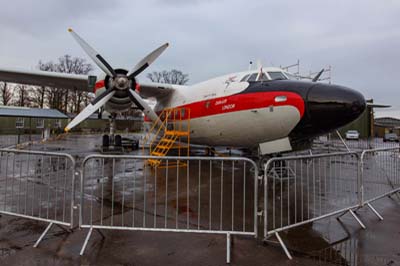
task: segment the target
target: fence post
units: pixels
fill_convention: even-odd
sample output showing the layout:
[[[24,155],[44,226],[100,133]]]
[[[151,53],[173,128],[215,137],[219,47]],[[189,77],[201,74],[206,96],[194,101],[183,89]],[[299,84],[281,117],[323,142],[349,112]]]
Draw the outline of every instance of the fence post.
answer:
[[[365,151],[363,151],[360,156],[359,159],[359,164],[360,168],[359,169],[360,173],[360,177],[359,192],[358,190],[359,196],[359,201],[360,207],[363,207],[364,205],[364,159]]]
[[[360,156],[356,155],[358,156],[358,184],[358,192],[359,206],[362,207],[363,207],[364,203],[364,153],[365,155],[364,150]]]

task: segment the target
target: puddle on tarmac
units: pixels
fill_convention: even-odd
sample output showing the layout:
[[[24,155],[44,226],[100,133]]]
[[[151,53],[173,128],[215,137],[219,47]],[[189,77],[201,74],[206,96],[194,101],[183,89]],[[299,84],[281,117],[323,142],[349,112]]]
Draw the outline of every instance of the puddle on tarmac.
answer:
[[[360,265],[359,263],[358,240],[353,238],[345,238],[345,239],[331,243],[328,247],[318,250],[310,252],[308,255],[317,262],[317,265],[324,265],[331,264],[336,265],[355,266]]]
[[[0,247],[0,261],[5,258],[16,254],[18,250],[22,249],[18,247]]]
[[[362,265],[360,262],[359,241],[356,235],[351,235],[346,227],[345,227],[340,223],[342,230],[336,224],[334,228],[328,223],[316,222],[316,223],[301,227],[292,229],[285,234],[284,235],[292,253],[296,255],[310,258],[316,262],[314,265],[336,265],[355,266]]]

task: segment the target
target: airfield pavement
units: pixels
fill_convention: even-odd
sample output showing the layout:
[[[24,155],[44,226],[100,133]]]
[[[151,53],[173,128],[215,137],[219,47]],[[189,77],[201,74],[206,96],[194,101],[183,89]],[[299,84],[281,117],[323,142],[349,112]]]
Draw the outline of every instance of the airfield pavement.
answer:
[[[1,214],[0,221],[0,265],[193,265],[225,265],[226,247],[226,237],[222,235],[160,232],[116,231],[101,230],[105,237],[94,231],[83,257],[78,255],[88,230],[75,228],[71,234],[55,227],[48,233],[38,248],[32,248],[35,242],[46,227],[45,223]],[[233,240],[231,265],[366,265],[377,266],[386,265],[391,266],[400,265],[400,197],[393,197],[377,201],[374,205],[384,217],[384,221],[379,221],[368,208],[360,209],[358,213],[368,230],[361,229],[351,216],[346,215],[341,218],[341,222],[334,218],[319,221],[310,226],[303,226],[282,234],[295,258],[290,262],[279,247],[265,245],[251,237],[243,236],[235,236]],[[26,147],[33,150],[42,150],[68,153],[80,160],[86,155],[99,152],[96,146],[101,140],[100,135],[70,135],[67,137],[41,144],[36,144]],[[133,210],[129,208],[126,212],[115,216],[116,222],[122,218],[122,214],[129,216]]]

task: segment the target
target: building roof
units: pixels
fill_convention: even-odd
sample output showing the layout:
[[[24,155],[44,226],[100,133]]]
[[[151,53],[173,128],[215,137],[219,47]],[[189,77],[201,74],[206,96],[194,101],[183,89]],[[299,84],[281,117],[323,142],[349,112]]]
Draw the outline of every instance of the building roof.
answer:
[[[391,128],[395,128],[400,127],[400,119],[395,118],[391,117],[383,117],[379,118],[375,118],[374,124],[376,125],[374,126],[386,127]]]
[[[66,115],[59,111],[55,109],[46,109],[36,108],[18,107],[0,106],[0,117],[19,117],[40,118],[65,119],[68,118]]]
[[[374,115],[376,119],[377,118],[385,118],[389,117],[397,119],[400,119],[400,110],[398,109],[388,109],[390,110],[384,109],[378,109],[380,110],[376,110]]]

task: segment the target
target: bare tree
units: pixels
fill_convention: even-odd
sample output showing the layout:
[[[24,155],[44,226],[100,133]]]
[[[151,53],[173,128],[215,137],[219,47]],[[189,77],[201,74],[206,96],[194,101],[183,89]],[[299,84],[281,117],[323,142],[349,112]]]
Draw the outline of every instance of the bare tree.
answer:
[[[36,90],[35,97],[36,101],[42,100],[46,99],[47,105],[51,108],[57,109],[66,112],[73,112],[78,113],[81,109],[81,105],[84,104],[83,99],[87,98],[88,92],[84,92],[76,90],[73,92],[69,92],[68,90],[61,88],[53,88],[47,87],[44,92],[46,97],[40,98],[44,91]],[[39,61],[38,66],[39,69],[45,71],[67,73],[80,74],[87,75],[93,70],[93,66],[89,63],[87,63],[85,59],[77,57],[72,57],[69,55],[65,55],[60,57],[56,63],[52,62],[53,61],[45,62]]]
[[[32,90],[32,95],[31,99],[32,105],[33,107],[44,108],[45,104],[46,88],[47,87],[41,86],[39,87],[33,87]]]
[[[80,110],[87,106],[94,98],[94,94],[90,93],[86,93],[82,94],[82,100],[80,106],[78,108],[78,112],[80,112]]]
[[[12,95],[13,95],[10,88],[7,83],[8,82],[2,82],[1,86],[0,87],[0,91],[2,103],[4,105],[10,105],[12,100]]]
[[[147,78],[154,82],[164,83],[175,84],[183,85],[188,83],[187,82],[189,81],[188,74],[186,74],[179,70],[173,69],[169,71],[164,70],[164,71],[159,72],[155,71],[151,73],[147,74]]]
[[[153,82],[161,83],[165,83],[163,79],[163,72],[159,72],[155,71],[151,73],[149,73],[147,74],[147,78],[151,80]]]
[[[25,107],[31,107],[32,105],[31,101],[32,101],[31,93],[32,91],[32,87],[27,85],[17,84],[13,89],[13,96],[12,105],[16,106]]]

